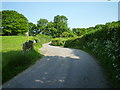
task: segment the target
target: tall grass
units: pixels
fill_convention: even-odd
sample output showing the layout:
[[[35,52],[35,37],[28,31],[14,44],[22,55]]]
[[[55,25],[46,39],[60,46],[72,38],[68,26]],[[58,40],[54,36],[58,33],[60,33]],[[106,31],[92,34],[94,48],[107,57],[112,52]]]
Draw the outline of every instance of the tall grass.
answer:
[[[7,81],[13,77],[27,68],[31,65],[33,64],[43,56],[43,55],[40,54],[39,48],[42,47],[42,44],[50,41],[51,39],[52,38],[47,36],[41,35],[35,37],[19,36],[2,36],[2,81],[3,83]],[[34,50],[28,51],[29,52],[24,52],[22,51],[22,47],[23,43],[27,40],[32,40],[35,39],[39,40],[38,43],[34,43]]]

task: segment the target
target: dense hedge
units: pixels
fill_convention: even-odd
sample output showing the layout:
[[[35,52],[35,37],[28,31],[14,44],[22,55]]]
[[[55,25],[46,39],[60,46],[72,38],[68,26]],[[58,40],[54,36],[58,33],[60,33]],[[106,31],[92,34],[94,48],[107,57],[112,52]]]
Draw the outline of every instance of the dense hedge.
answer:
[[[112,23],[110,23],[105,26],[109,26],[109,27],[106,28],[106,29],[94,30],[85,35],[81,38],[72,39],[66,40],[65,45],[64,43],[64,47],[74,48],[81,49],[90,53],[98,59],[103,67],[104,67],[107,75],[108,75],[110,82],[112,82],[113,87],[119,87],[120,89],[120,46],[119,48],[120,42],[120,22],[115,22],[114,23],[113,27],[111,27],[110,24]],[[117,25],[115,24],[117,23]]]

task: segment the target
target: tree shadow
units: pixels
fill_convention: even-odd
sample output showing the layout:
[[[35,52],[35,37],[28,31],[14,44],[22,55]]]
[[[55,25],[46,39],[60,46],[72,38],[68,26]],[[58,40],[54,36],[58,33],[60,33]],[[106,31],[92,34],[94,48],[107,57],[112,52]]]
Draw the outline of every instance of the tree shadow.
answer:
[[[59,87],[66,88],[94,88],[104,88],[109,87],[109,85],[107,81],[101,71],[101,68],[96,63],[96,62],[92,56],[85,52],[81,50],[75,49],[70,49],[71,51],[71,56],[66,56],[68,55],[62,56],[46,56],[39,60],[32,66],[27,69],[23,72],[18,75],[17,76],[6,83],[4,84],[3,89],[4,87],[7,88],[61,88]],[[31,57],[32,54],[28,54],[30,53],[28,52],[27,56],[29,56],[29,59],[24,59],[22,60],[27,62],[21,64],[21,65],[27,63],[31,60],[32,60]],[[33,53],[35,55],[39,54],[34,51]],[[9,54],[12,53],[18,53],[13,51],[14,52],[8,52]],[[15,69],[13,71],[20,71],[16,69]],[[11,67],[12,67],[11,70],[13,69],[12,65],[8,67]],[[7,69],[9,70],[11,69],[10,68]],[[6,74],[5,72],[4,76]],[[8,72],[11,73],[10,71]],[[21,60],[20,58],[19,60]],[[20,65],[19,63],[18,65]],[[50,46],[50,43],[49,44]]]
[[[106,88],[108,87],[107,83],[104,79],[100,79],[102,78],[102,75],[101,74],[96,77],[97,74],[95,73],[99,73],[99,70],[92,66],[91,63],[87,63],[87,65],[85,61],[80,58],[78,59],[70,57],[54,56],[46,56],[39,60],[34,64],[34,65],[30,67],[20,74],[3,85],[3,88]],[[98,70],[97,72],[94,72],[94,70]]]

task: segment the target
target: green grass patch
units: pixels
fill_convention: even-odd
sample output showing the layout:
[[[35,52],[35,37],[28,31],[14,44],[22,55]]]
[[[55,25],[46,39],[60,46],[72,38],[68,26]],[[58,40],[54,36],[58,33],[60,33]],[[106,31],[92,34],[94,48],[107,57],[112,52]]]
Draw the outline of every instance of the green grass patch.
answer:
[[[15,76],[19,73],[21,72],[33,64],[38,60],[41,58],[42,58],[43,55],[40,54],[39,48],[43,46],[41,45],[48,42],[53,38],[43,35],[39,35],[35,37],[19,36],[1,36],[2,40],[2,51],[0,53],[2,53],[2,82],[4,83],[10,79]],[[25,52],[22,51],[22,46],[25,41],[26,43],[26,40],[32,40],[35,39],[39,42],[35,43],[34,44],[34,50],[29,51]]]
[[[8,80],[10,79],[19,73],[27,68],[31,65],[35,63],[35,61],[41,58],[42,56],[42,55],[34,50],[24,53],[21,51],[12,51],[4,52],[2,53],[3,57],[2,58],[3,61],[2,64],[3,62],[2,67],[2,77],[3,83]]]

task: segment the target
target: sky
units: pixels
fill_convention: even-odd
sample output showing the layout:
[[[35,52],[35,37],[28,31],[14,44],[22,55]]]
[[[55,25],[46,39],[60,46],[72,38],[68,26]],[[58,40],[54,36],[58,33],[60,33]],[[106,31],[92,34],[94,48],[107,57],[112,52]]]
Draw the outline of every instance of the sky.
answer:
[[[117,21],[118,19],[118,2],[111,2],[107,1],[109,2],[2,2],[2,10],[14,10],[18,12],[19,13],[23,14],[29,21],[29,22],[33,22],[35,25],[40,18],[47,19],[49,21],[53,21],[54,17],[54,16],[59,15],[63,15],[67,17],[68,19],[68,26],[71,28],[86,28],[94,26],[98,24],[105,24],[107,22]]]

